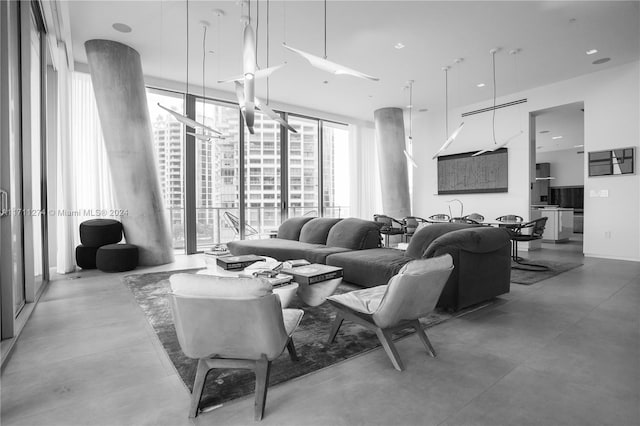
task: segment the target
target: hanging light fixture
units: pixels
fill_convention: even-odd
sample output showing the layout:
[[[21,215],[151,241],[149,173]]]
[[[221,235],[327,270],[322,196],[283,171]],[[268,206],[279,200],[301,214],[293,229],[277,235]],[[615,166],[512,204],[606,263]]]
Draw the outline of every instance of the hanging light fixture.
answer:
[[[454,132],[450,136],[448,130],[448,70],[450,69],[449,65],[441,68],[445,73],[445,135],[447,138],[444,143],[440,148],[434,155],[431,159],[436,159],[443,152],[447,149],[460,133],[464,125],[463,121]]]
[[[198,122],[184,115],[165,107],[158,103],[157,106],[164,110],[173,116],[178,121],[188,127],[205,130],[220,136],[222,136],[222,132]],[[186,0],[186,53],[187,57],[186,64],[186,89],[185,94],[189,95],[189,0]],[[191,132],[186,132],[191,135],[195,134]]]
[[[471,156],[473,157],[478,156],[488,152],[492,152],[504,147],[511,141],[519,136],[525,132],[522,130],[513,135],[502,142],[503,143],[498,144],[495,135],[495,126],[496,104],[496,69],[495,54],[501,49],[497,48],[490,49],[490,53],[492,56],[492,65],[493,87],[493,100],[492,123],[492,131],[493,145],[491,145],[487,148],[476,152]],[[514,55],[518,53],[519,49],[517,50],[513,50],[509,53]]]
[[[243,37],[243,74],[226,79],[217,81],[219,83],[225,83],[234,82],[237,98],[248,129],[251,134],[254,134],[255,110],[255,80],[259,78],[264,78],[269,76],[275,71],[285,65],[280,65],[269,68],[261,69],[258,68],[256,58],[256,41],[255,34],[251,25],[250,4],[248,1],[242,1],[242,8],[246,3],[248,6],[248,14],[241,17],[244,24]],[[242,91],[242,97],[238,96],[240,88]]]
[[[409,103],[407,107],[409,110],[409,134],[407,144],[408,146],[405,147],[404,153],[407,159],[414,168],[417,168],[417,165],[412,155],[409,151],[413,152],[412,147],[413,147],[412,130],[412,114],[413,110],[412,91],[414,80],[408,80],[409,98]]]
[[[203,122],[204,120],[206,107],[205,94],[205,88],[206,46],[206,40],[207,30],[210,24],[204,20],[199,22],[203,27],[202,55],[202,95],[201,102],[202,100]],[[224,136],[216,134],[214,135],[210,135],[203,133],[186,132],[187,134],[192,136],[197,139],[203,141],[210,141],[213,137],[224,138]]]
[[[348,75],[364,79],[375,81],[379,81],[380,79],[334,62],[327,60],[327,1],[324,0],[324,55],[322,58],[317,56],[289,46],[283,41],[283,47],[291,51],[296,53],[308,61],[312,66],[321,70],[327,72],[337,75]]]

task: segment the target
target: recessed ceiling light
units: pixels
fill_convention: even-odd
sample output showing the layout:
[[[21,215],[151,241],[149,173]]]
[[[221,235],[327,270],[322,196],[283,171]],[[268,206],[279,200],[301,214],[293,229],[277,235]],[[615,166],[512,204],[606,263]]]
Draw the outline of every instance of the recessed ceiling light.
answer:
[[[598,52],[598,50],[596,49],[589,49],[591,50],[587,50],[586,53],[588,55],[592,55]]]
[[[394,45],[394,47],[397,49],[401,49],[405,47],[405,45],[403,43],[399,42]]]
[[[422,113],[428,111],[428,108],[422,108],[417,111]]]
[[[548,130],[543,130],[538,133],[543,134],[550,133],[550,131]]]
[[[119,32],[124,33],[129,33],[133,30],[132,29],[129,25],[122,23],[114,23],[112,26],[112,28]]]
[[[542,149],[542,146],[537,146],[536,149]]]
[[[607,57],[608,58],[603,58],[593,61],[592,64],[599,65],[599,64],[603,64],[610,61],[612,59]]]
[[[484,83],[481,83],[477,84],[477,87],[482,88],[480,87],[485,87],[485,84]]]
[[[554,140],[561,139],[564,137],[562,136],[555,136],[551,138]]]

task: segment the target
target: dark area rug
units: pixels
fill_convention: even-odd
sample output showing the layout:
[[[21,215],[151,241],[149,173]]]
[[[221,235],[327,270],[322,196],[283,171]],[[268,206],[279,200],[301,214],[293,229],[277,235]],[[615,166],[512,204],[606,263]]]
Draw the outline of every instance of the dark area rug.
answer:
[[[525,270],[526,266],[524,265],[518,265],[515,263],[511,264],[519,267],[524,269],[511,269],[511,282],[524,285],[530,285],[552,277],[583,265],[580,263],[557,262],[541,260],[535,260],[530,262],[546,266],[550,269],[545,271],[540,271],[533,268],[530,270]]]
[[[296,296],[290,307],[303,309],[305,314],[300,325],[293,335],[294,341],[300,361],[296,362],[291,361],[286,350],[272,364],[269,385],[278,384],[323,368],[371,350],[380,346],[375,334],[348,321],[344,322],[334,343],[330,345],[325,344],[335,314],[328,303],[315,307],[304,306]],[[133,293],[136,300],[142,309],[187,388],[191,391],[196,372],[197,360],[188,358],[183,354],[176,336],[172,315],[166,296],[169,290],[169,276],[182,272],[193,273],[198,270],[187,270],[131,275],[123,277],[123,282]],[[244,370],[213,370],[208,374],[200,406],[208,407],[253,393],[255,385],[255,377],[252,371]],[[451,318],[484,308],[492,302],[453,314],[437,311],[421,321],[426,328],[443,322]],[[341,284],[335,294],[347,292],[359,288],[348,284]],[[397,338],[412,334],[411,330],[393,336]]]

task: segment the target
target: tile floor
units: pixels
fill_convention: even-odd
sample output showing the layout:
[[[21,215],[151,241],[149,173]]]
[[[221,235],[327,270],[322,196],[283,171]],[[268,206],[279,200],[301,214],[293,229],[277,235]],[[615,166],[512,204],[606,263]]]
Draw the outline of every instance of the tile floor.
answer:
[[[544,245],[544,249],[526,256],[581,261],[584,266],[531,286],[512,285],[512,291],[494,308],[449,321],[430,330],[429,334],[438,352],[438,358],[429,358],[414,335],[400,341],[398,347],[407,369],[401,373],[394,370],[381,348],[291,382],[269,388],[264,425],[640,425],[640,263],[582,258],[580,244]],[[231,402],[192,421],[187,418],[189,395],[128,289],[120,282],[120,275],[88,271],[55,278],[46,291],[22,334],[1,378],[2,425],[253,425],[253,396]],[[204,265],[201,256],[180,256],[174,264],[143,269],[147,271],[185,268]]]

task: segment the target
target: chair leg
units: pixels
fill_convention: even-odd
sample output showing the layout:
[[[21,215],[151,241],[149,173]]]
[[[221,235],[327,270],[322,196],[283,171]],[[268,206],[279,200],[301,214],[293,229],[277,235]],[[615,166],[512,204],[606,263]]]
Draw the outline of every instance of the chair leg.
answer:
[[[338,311],[335,318],[333,323],[327,340],[327,344],[329,344],[333,343],[338,332],[344,320],[344,317],[340,311]]]
[[[197,367],[196,376],[194,382],[192,393],[191,402],[189,413],[189,418],[195,418],[198,413],[199,404],[203,390],[204,385],[207,373],[208,373],[209,369],[205,359],[199,359]]]
[[[256,377],[255,400],[255,420],[257,421],[262,419],[264,415],[269,377],[271,362],[263,355],[261,359],[256,362],[256,368],[255,373]]]
[[[299,361],[299,359],[297,355],[296,350],[292,337],[289,337],[288,341],[287,342],[287,348],[290,358],[293,362],[295,362]]]
[[[431,356],[435,358],[437,355],[435,351],[422,326],[418,320],[412,322],[413,329],[415,329],[416,333],[423,343],[425,347],[430,353]]]
[[[399,371],[403,371],[404,367],[396,348],[392,340],[392,332],[378,328],[377,327],[376,333],[385,351],[393,364],[395,369]]]

